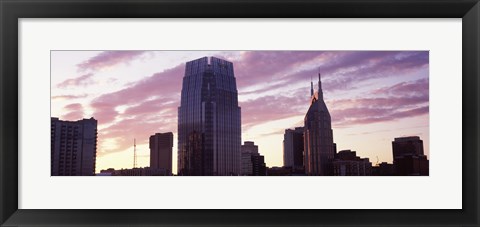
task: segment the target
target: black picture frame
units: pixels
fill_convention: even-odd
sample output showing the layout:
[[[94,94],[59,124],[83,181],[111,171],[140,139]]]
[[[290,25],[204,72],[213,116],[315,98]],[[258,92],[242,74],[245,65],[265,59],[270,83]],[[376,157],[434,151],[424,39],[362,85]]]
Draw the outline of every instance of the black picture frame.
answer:
[[[289,1],[273,0],[179,0],[175,1],[165,0],[37,0],[0,0],[0,32],[1,36],[0,49],[0,111],[0,223],[4,226],[93,226],[101,225],[127,226],[183,226],[192,225],[215,226],[241,226],[245,225],[268,226],[272,225],[285,226],[395,226],[480,226],[479,211],[479,115],[480,7],[478,0],[337,0]],[[462,147],[463,151],[462,198],[463,209],[459,210],[213,210],[32,210],[18,209],[18,60],[18,18],[198,18],[209,18],[462,18],[462,107]]]

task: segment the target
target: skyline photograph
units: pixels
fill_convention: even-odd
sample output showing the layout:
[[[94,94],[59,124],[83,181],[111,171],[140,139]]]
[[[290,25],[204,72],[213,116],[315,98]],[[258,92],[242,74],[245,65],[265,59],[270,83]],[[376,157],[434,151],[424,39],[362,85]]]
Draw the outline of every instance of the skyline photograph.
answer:
[[[429,145],[429,51],[51,51],[52,176],[63,175],[126,175],[130,176],[163,175],[225,176],[240,175],[297,176],[308,175],[320,176],[365,175],[428,175]],[[85,139],[73,139],[79,135],[83,135]]]

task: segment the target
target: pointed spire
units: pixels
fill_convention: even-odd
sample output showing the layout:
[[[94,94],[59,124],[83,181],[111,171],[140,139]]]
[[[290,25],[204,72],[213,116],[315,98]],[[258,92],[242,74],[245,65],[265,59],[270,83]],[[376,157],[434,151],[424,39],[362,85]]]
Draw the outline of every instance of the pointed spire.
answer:
[[[318,98],[319,100],[323,100],[323,94],[321,80],[321,74],[319,69],[318,77],[319,81],[318,82]]]
[[[313,97],[314,93],[313,84],[313,80],[311,75],[311,97]]]

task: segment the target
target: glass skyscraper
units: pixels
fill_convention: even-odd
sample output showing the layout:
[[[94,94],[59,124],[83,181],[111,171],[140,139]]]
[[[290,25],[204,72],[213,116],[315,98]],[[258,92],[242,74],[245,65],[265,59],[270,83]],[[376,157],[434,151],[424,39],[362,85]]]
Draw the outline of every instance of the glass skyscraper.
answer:
[[[181,103],[178,109],[178,175],[220,176],[239,175],[241,171],[241,111],[238,105],[238,96],[232,63],[215,57],[204,57],[186,63],[181,94]]]

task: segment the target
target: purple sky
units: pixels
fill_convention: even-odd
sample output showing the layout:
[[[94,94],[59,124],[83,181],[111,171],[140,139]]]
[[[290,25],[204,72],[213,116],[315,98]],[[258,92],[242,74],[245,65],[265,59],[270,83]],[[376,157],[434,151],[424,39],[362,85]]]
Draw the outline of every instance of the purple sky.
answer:
[[[311,78],[317,88],[317,73],[321,71],[324,97],[331,114],[335,140],[338,148],[357,150],[357,155],[369,157],[374,164],[377,160],[391,162],[391,142],[394,137],[418,135],[424,140],[425,150],[428,155],[429,97],[429,53],[425,51],[52,51],[52,115],[65,120],[75,120],[92,117],[99,121],[98,171],[109,167],[122,168],[131,168],[131,156],[134,137],[140,146],[141,164],[148,167],[148,137],[157,132],[174,132],[176,138],[177,124],[177,109],[179,105],[181,86],[185,62],[205,56],[215,56],[233,62],[239,94],[239,103],[242,113],[242,141],[251,140],[260,145],[259,152],[266,156],[267,166],[282,166],[282,142],[284,129],[302,125],[303,117],[309,105],[310,83]],[[176,159],[176,143],[173,155]]]

